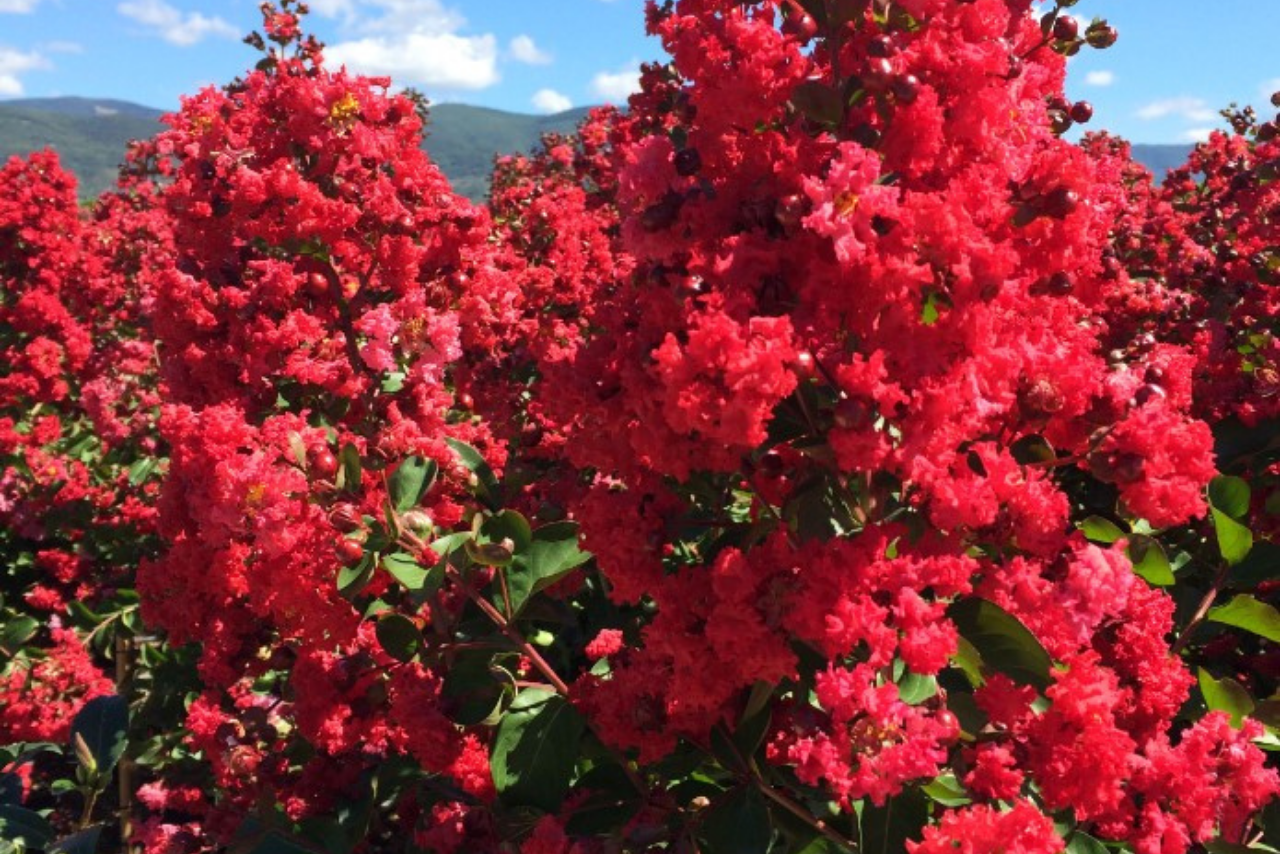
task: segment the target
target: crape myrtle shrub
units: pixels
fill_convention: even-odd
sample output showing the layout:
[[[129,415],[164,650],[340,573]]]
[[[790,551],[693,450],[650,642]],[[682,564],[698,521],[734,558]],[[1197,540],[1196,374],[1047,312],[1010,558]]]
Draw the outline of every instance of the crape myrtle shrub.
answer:
[[[672,60],[647,69],[627,112],[595,111],[575,138],[549,138],[540,153],[499,162],[489,210],[457,197],[421,150],[418,104],[381,81],[327,69],[294,4],[264,5],[263,61],[240,81],[187,98],[163,134],[136,153],[121,189],[82,213],[51,155],[9,163],[0,210],[0,405],[4,579],[0,846],[33,850],[205,852],[985,852],[1273,850],[1280,823],[1265,809],[1280,786],[1262,751],[1275,747],[1274,440],[1275,127],[1243,112],[1161,188],[1107,137],[1072,146],[1057,135],[1091,111],[1063,97],[1064,55],[1115,41],[1114,29],[1015,0],[680,2],[646,9]]]

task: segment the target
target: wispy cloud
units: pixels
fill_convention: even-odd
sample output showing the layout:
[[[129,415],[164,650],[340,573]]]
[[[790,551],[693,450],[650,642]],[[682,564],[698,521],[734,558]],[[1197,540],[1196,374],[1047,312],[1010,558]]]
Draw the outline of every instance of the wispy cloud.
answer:
[[[1085,76],[1085,84],[1089,86],[1098,87],[1109,87],[1115,82],[1115,73],[1109,70],[1096,70],[1088,72]]]
[[[1206,142],[1215,129],[1211,127],[1199,127],[1185,130],[1181,135],[1182,139],[1188,142]]]
[[[50,67],[48,60],[41,54],[34,52],[22,52],[0,46],[0,97],[18,97],[24,94],[24,89],[20,75],[28,71]]]
[[[241,34],[238,29],[219,17],[209,17],[197,12],[185,12],[161,0],[128,0],[117,5],[117,11],[122,15],[140,24],[169,43],[180,46],[191,46],[209,37],[238,38]]]
[[[573,105],[569,97],[553,89],[545,88],[537,91],[531,99],[533,106],[540,112],[550,114],[562,112],[571,109]]]
[[[1201,97],[1181,96],[1151,102],[1138,109],[1136,114],[1138,118],[1148,121],[1171,117],[1176,117],[1201,123],[1214,120],[1218,115],[1217,111],[1210,107]]]
[[[603,71],[596,74],[591,81],[590,88],[593,94],[611,103],[620,103],[626,101],[630,95],[640,90],[640,76],[639,63],[634,61],[625,68],[614,72]]]
[[[32,12],[41,0],[0,0],[0,13],[23,14]]]
[[[550,65],[553,61],[553,56],[539,48],[530,36],[522,34],[511,39],[509,46],[510,54],[516,61],[531,65]]]

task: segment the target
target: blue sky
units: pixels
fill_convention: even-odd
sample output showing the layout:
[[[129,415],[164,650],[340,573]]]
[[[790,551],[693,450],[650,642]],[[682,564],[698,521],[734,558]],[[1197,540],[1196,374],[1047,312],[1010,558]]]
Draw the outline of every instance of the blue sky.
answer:
[[[398,83],[420,87],[435,101],[457,101],[522,112],[547,112],[606,101],[621,102],[634,83],[639,62],[661,57],[660,45],[644,35],[641,0],[313,0],[312,28],[330,47],[329,56],[366,72],[391,75]],[[1084,50],[1071,64],[1068,96],[1091,100],[1096,110],[1092,127],[1109,129],[1138,142],[1179,142],[1202,136],[1221,122],[1215,112],[1232,100],[1264,107],[1270,90],[1280,87],[1280,54],[1274,43],[1280,28],[1280,0],[1081,0],[1071,11],[1081,17],[1106,16],[1121,32],[1117,46],[1105,51]],[[259,25],[258,0],[0,0],[0,98],[70,95],[123,99],[167,109],[177,106],[179,94],[231,79],[255,60],[238,38]]]

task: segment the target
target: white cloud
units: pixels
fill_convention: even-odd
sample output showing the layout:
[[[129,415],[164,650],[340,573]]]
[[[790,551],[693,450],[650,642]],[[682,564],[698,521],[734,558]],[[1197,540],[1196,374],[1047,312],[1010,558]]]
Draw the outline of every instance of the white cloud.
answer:
[[[638,64],[634,61],[631,65],[617,72],[601,72],[596,74],[591,81],[590,88],[593,94],[611,103],[618,103],[625,102],[630,95],[640,90],[640,72]]]
[[[1140,108],[1136,114],[1140,119],[1147,120],[1160,119],[1173,116],[1200,123],[1212,121],[1218,117],[1217,111],[1213,109],[1201,98],[1185,96],[1152,102]]]
[[[1107,70],[1098,70],[1088,72],[1085,77],[1085,84],[1089,86],[1098,87],[1109,87],[1114,83],[1115,77],[1114,72]]]
[[[1280,76],[1266,81],[1261,85],[1259,91],[1264,100],[1268,102],[1272,95],[1280,90]]]
[[[463,35],[466,19],[437,0],[322,0],[312,8],[327,16],[342,16],[359,37],[330,44],[324,52],[328,60],[358,73],[392,77],[395,84],[426,88],[436,101],[442,100],[441,94],[430,90],[478,90],[494,85],[500,80],[497,69],[498,47],[493,34]]]
[[[1189,142],[1206,142],[1215,129],[1210,127],[1200,127],[1185,130],[1181,135],[1182,140]]]
[[[209,17],[197,12],[184,12],[162,0],[127,0],[117,5],[117,12],[145,26],[171,44],[186,46],[195,44],[210,36],[237,38],[241,32],[220,17]]]
[[[0,0],[0,13],[24,14],[32,12],[41,0]]]
[[[24,91],[20,76],[27,71],[49,67],[48,61],[41,54],[33,52],[25,53],[0,46],[0,97],[20,97]]]
[[[450,33],[412,32],[400,36],[370,37],[331,45],[325,52],[329,61],[361,73],[392,77],[396,84],[432,88],[475,90],[486,88],[498,82],[499,78],[496,67],[497,47],[493,36],[465,37]]]
[[[537,91],[532,98],[533,105],[540,112],[550,114],[563,112],[572,108],[572,101],[565,95],[552,89],[546,88]]]
[[[539,48],[530,36],[522,34],[511,39],[509,46],[510,53],[516,61],[532,65],[549,65],[553,60],[552,56]]]

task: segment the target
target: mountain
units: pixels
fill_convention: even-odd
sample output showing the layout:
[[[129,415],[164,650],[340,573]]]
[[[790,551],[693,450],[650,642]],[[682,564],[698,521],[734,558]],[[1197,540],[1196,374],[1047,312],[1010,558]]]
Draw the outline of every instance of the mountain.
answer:
[[[129,140],[150,137],[160,130],[161,111],[124,101],[67,97],[0,101],[0,160],[49,146],[57,150],[65,166],[78,176],[85,197],[95,196],[114,183],[117,166]],[[526,152],[537,145],[544,132],[571,133],[588,112],[587,107],[547,116],[518,114],[459,104],[432,105],[424,146],[460,193],[480,201],[486,195],[493,158],[498,153]]]
[[[1156,176],[1157,180],[1162,180],[1166,172],[1170,169],[1177,168],[1185,163],[1194,146],[1187,144],[1133,144],[1132,149],[1133,158],[1144,165]]]
[[[424,147],[450,180],[458,192],[476,200],[482,200],[487,194],[492,163],[494,155],[527,152],[536,146],[544,133],[571,133],[586,116],[590,108],[580,108],[548,116],[518,114],[467,105],[445,103],[431,106]]]
[[[150,137],[160,129],[159,121],[162,111],[120,100],[65,97],[0,101],[0,160],[49,146],[57,150],[66,166],[79,177],[84,197],[95,196],[114,183],[116,168],[129,140]],[[468,105],[446,103],[432,106],[424,146],[459,192],[477,201],[486,196],[493,158],[496,154],[526,152],[537,145],[544,132],[571,133],[589,110],[584,107],[548,116],[519,114]],[[1191,147],[1184,145],[1133,145],[1134,157],[1161,178],[1166,170],[1183,162]]]
[[[121,101],[74,98],[57,98],[8,101],[0,102],[0,161],[14,154],[24,155],[35,150],[53,146],[65,166],[79,178],[83,197],[95,196],[114,183],[118,167],[129,140],[153,136],[159,129],[160,111]]]

